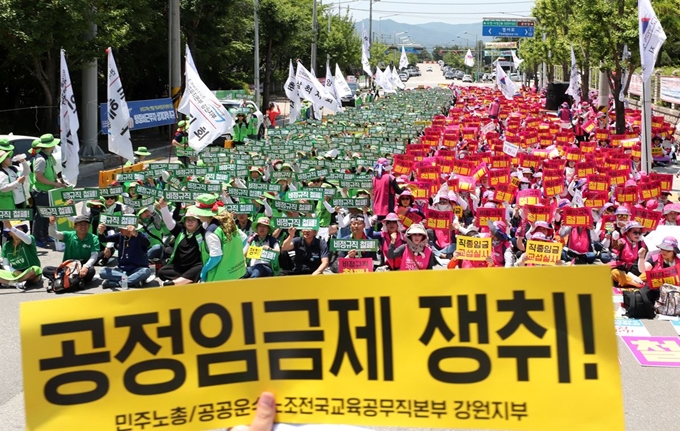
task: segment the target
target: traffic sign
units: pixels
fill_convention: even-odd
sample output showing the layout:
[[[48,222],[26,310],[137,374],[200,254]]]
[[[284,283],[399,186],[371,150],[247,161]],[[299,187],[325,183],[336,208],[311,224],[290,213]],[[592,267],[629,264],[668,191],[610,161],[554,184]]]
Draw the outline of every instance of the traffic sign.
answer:
[[[483,36],[498,37],[534,37],[534,31],[535,21],[527,19],[525,20],[488,19],[483,19]]]

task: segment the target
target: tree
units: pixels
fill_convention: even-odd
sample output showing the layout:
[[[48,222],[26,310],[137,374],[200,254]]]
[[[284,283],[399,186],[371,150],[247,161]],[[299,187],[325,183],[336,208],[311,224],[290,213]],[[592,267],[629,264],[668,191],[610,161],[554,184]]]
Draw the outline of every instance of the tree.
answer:
[[[322,26],[320,37],[320,51],[326,59],[326,54],[330,54],[332,71],[334,71],[334,67],[332,63],[337,63],[341,69],[346,71],[350,70],[352,66],[359,66],[361,61],[361,39],[355,28],[348,9],[343,16],[330,14],[331,22],[329,33],[327,26]],[[329,13],[331,13],[330,9],[325,12],[326,17],[322,22],[327,22]]]

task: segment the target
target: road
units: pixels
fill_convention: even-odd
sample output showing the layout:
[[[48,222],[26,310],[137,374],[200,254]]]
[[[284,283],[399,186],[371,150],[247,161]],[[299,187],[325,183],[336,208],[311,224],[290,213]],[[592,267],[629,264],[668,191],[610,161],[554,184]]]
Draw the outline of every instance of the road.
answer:
[[[623,343],[619,339],[619,352],[626,417],[626,429],[632,431],[641,431],[674,430],[679,428],[673,412],[677,409],[676,400],[680,398],[680,369],[668,368],[644,368],[639,365]],[[25,424],[19,329],[19,305],[24,302],[55,298],[54,294],[46,293],[44,289],[39,289],[22,292],[12,289],[0,289],[0,332],[2,336],[0,342],[0,431],[17,431],[25,429]],[[433,72],[426,72],[426,64],[419,65],[423,72],[422,76],[411,78],[407,84],[412,88],[421,85],[435,86],[445,81],[437,65],[433,65]],[[647,321],[643,322],[652,335],[676,335],[669,322],[659,321]],[[54,265],[61,262],[61,254],[50,250],[41,249],[39,253],[43,265]],[[79,187],[96,186],[99,172],[92,172],[79,180]],[[116,293],[96,287],[73,295],[116,294]],[[680,182],[676,179],[673,187],[676,200],[680,189]],[[375,428],[381,431],[399,431],[407,428]],[[662,170],[668,173],[677,173],[678,169],[674,166]],[[159,149],[157,154],[167,154],[167,150]],[[618,366],[613,362],[612,367]]]

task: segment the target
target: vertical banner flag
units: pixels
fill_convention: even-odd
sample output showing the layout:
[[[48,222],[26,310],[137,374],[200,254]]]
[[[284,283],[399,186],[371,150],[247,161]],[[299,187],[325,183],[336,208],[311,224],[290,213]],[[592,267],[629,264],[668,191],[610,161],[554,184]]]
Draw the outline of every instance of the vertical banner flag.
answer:
[[[666,39],[666,35],[657,17],[651,4],[650,0],[638,0],[639,36],[639,47],[641,59],[642,73],[642,81],[645,82],[650,78],[654,68],[658,53]]]
[[[629,71],[627,66],[624,66],[629,62],[631,55],[629,51],[626,43],[623,50],[622,59],[623,71],[621,85],[621,89],[618,97],[620,102],[624,102],[625,98],[624,91],[629,79]]]
[[[370,64],[369,59],[369,58],[366,53],[362,48],[362,68],[366,74],[372,77],[373,75]]]
[[[319,81],[319,80],[312,76],[310,72],[300,63],[298,61],[296,75],[296,80],[300,97],[311,101],[317,109],[324,107],[334,112],[341,112],[342,109],[338,102],[330,95],[326,91]]]
[[[107,50],[108,56],[108,65],[107,98],[108,108],[107,115],[109,124],[108,131],[108,147],[110,152],[117,154],[130,162],[134,162],[134,155],[130,135],[130,120],[129,111],[125,97],[123,88],[115,61],[110,46]]]
[[[579,88],[579,73],[575,57],[573,46],[571,46],[571,64],[570,83],[568,89],[566,90],[566,94],[571,95],[574,99],[575,104],[579,105],[581,100]]]
[[[517,57],[515,49],[510,52],[512,53],[513,65],[516,68],[514,69],[518,69],[521,64],[524,60]]]
[[[475,63],[474,60],[474,58],[472,54],[470,49],[469,48],[465,56],[464,63],[465,65],[469,67],[473,67]]]
[[[506,98],[510,100],[513,99],[516,89],[514,84],[501,67],[499,61],[496,64],[496,84]]]
[[[404,89],[405,87],[404,83],[401,80],[397,71],[396,67],[392,69],[392,75],[391,79],[394,86],[401,89]]]
[[[329,63],[328,61],[326,67],[326,71],[325,84],[326,90],[340,105],[341,101],[341,97],[337,94],[335,85],[334,84],[334,78],[331,72]]]
[[[188,88],[185,84],[184,92],[182,95],[178,107],[178,111],[188,116],[190,115],[190,108]],[[193,60],[188,44],[187,43],[186,48],[185,59],[185,77],[186,75],[186,70],[190,67],[197,72],[197,69]]]
[[[233,119],[225,107],[219,102],[217,98],[202,81],[196,70],[191,67],[186,67],[186,84],[189,95],[190,110],[189,145],[198,154],[206,147],[216,139],[225,134],[233,128]]]
[[[364,24],[362,22],[362,52],[365,52],[367,60],[368,59],[370,59],[370,42],[367,30],[366,29]]]
[[[404,45],[402,45],[401,54],[399,64],[399,68],[402,69],[407,68],[408,66],[408,59],[406,54]]]
[[[339,97],[348,97],[354,95],[351,89],[347,83],[337,63],[336,62],[334,81],[335,90]]]
[[[79,129],[79,122],[76,109],[75,98],[71,81],[65,58],[65,52],[62,48],[61,53],[61,99],[60,122],[60,137],[62,144],[62,150],[61,155],[64,166],[62,174],[68,183],[74,185],[77,183],[79,172],[79,141],[77,133]]]
[[[395,86],[392,81],[392,73],[391,68],[392,67],[388,66],[387,67],[383,73],[384,86],[383,87],[384,90],[389,93],[393,93],[396,92]]]
[[[290,101],[289,123],[292,124],[296,122],[300,114],[301,108],[301,101],[296,81],[296,76],[292,61],[290,59],[289,68],[289,73],[288,78],[284,85],[284,90],[287,96]]]

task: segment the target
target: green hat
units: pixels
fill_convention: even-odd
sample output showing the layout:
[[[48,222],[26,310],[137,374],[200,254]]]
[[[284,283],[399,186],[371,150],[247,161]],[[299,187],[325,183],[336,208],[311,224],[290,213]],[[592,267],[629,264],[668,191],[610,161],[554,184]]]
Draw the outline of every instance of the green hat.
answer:
[[[290,169],[292,172],[293,168],[291,164],[286,162],[282,164],[280,170],[282,170],[286,168]]]
[[[39,141],[36,146],[38,148],[52,148],[59,144],[60,140],[59,139],[55,139],[53,135],[51,134],[45,134],[41,136]]]
[[[143,147],[139,147],[137,151],[134,152],[135,155],[143,156],[147,156],[151,155],[147,148],[142,146]]]
[[[197,209],[195,206],[189,206],[188,208],[187,206],[185,213],[182,217],[180,221],[184,222],[187,217],[195,218],[200,221],[199,216],[200,218],[200,214],[198,214]]]
[[[276,200],[280,200],[279,196],[271,192],[266,192],[262,194],[262,197],[269,199]]]
[[[14,147],[10,142],[8,138],[0,138],[0,150],[7,151],[13,151],[14,149]]]
[[[181,120],[183,121],[178,122],[177,126],[178,128],[182,128],[182,129],[186,127],[187,126],[187,122],[185,120]]]
[[[103,203],[102,199],[94,199],[96,200],[91,200],[87,202],[86,206],[89,208],[93,207],[94,206],[101,207],[99,206],[104,206],[104,201]]]
[[[147,205],[146,207],[140,208],[137,212],[136,214],[138,218],[141,217],[144,212],[149,211],[150,211],[150,209]]]
[[[271,220],[267,217],[259,217],[255,223],[253,225],[253,230],[256,230],[258,225],[263,225],[268,227],[270,232],[272,231]]]
[[[219,205],[222,201],[218,202],[218,197],[213,194],[202,194],[197,197],[195,206],[191,207],[198,216],[207,217],[211,217],[218,214],[224,208]]]
[[[40,143],[40,139],[36,139],[32,141],[32,146],[31,144],[32,149],[36,149],[39,143]]]

